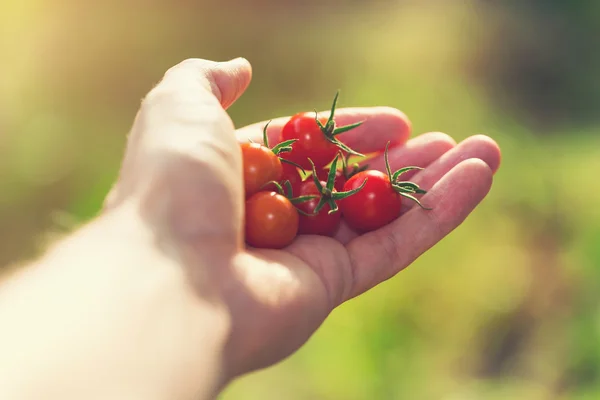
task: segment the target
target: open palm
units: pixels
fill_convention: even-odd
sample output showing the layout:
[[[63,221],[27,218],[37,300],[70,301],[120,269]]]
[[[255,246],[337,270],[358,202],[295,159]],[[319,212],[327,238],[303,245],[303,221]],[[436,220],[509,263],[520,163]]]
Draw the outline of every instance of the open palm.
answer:
[[[336,121],[341,126],[364,120],[360,127],[340,135],[340,139],[358,152],[379,154],[368,161],[371,168],[384,169],[382,150],[391,141],[389,156],[392,169],[413,165],[425,168],[410,178],[429,192],[420,200],[433,210],[424,210],[406,203],[401,217],[383,228],[360,236],[343,224],[337,237],[300,236],[285,250],[250,250],[243,247],[244,205],[242,163],[238,142],[250,139],[260,142],[265,122],[235,130],[225,110],[241,95],[250,82],[251,68],[245,60],[220,63],[197,59],[186,61],[172,68],[144,100],[131,132],[119,179],[106,201],[107,210],[122,204],[133,204],[157,236],[155,241],[178,269],[184,271],[197,295],[220,309],[226,308],[232,331],[225,346],[227,375],[233,376],[273,364],[291,354],[309,338],[334,308],[395,275],[458,226],[487,194],[500,161],[499,147],[486,136],[474,136],[457,145],[449,136],[441,133],[427,133],[409,140],[410,124],[404,114],[393,108],[379,107],[336,110]],[[271,144],[277,143],[278,134],[287,118],[278,118],[269,123],[268,134]]]
[[[359,236],[343,224],[335,238],[309,235],[298,237],[292,245],[282,251],[253,251],[251,256],[263,261],[263,268],[258,268],[252,263],[239,263],[240,268],[249,292],[239,291],[240,309],[247,313],[250,298],[256,308],[246,326],[238,330],[245,335],[256,334],[256,343],[265,343],[250,350],[264,353],[264,359],[254,354],[247,359],[262,359],[265,366],[290,353],[303,343],[337,305],[360,294],[395,275],[458,226],[487,194],[492,184],[492,176],[499,166],[501,153],[495,142],[486,136],[473,136],[457,145],[449,136],[442,133],[427,133],[409,140],[410,124],[406,116],[397,110],[386,107],[367,108],[341,109],[336,112],[336,120],[340,126],[364,120],[359,128],[341,135],[341,139],[352,148],[363,153],[378,152],[377,156],[368,161],[370,168],[385,170],[382,152],[388,140],[392,142],[389,155],[390,163],[393,170],[412,165],[425,168],[412,176],[412,180],[429,192],[422,199],[431,210],[424,210],[410,202],[403,204],[403,215],[392,223],[376,231]],[[237,136],[240,141],[250,139],[259,143],[265,122],[238,129]],[[277,142],[279,131],[288,118],[277,118],[270,123],[267,131],[272,144]],[[252,270],[246,270],[245,265],[254,265]],[[247,366],[253,368],[261,365]]]

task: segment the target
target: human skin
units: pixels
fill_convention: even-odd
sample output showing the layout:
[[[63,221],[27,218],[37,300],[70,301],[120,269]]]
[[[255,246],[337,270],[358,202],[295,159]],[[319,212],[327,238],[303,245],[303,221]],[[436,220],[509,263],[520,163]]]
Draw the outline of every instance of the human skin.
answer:
[[[340,126],[363,120],[361,127],[339,136],[348,146],[362,153],[381,152],[389,140],[393,143],[389,153],[392,170],[409,164],[425,168],[410,178],[428,191],[421,201],[433,210],[428,211],[406,203],[406,212],[397,220],[376,231],[360,236],[343,226],[336,237],[300,236],[284,250],[250,250],[244,244],[242,163],[238,142],[251,138],[260,143],[264,122],[235,130],[226,110],[244,91],[251,80],[251,67],[244,58],[222,63],[191,58],[171,68],[143,100],[129,136],[120,175],[98,216],[47,250],[43,256],[19,269],[0,284],[0,399],[78,398],[175,399],[211,399],[236,376],[277,363],[300,348],[336,307],[397,274],[463,222],[487,194],[500,161],[500,152],[494,140],[478,134],[457,144],[443,133],[427,133],[409,140],[411,124],[402,112],[388,107],[340,109],[335,113]],[[271,144],[275,144],[285,118],[277,118],[267,127]],[[373,168],[384,169],[382,154],[368,161]]]

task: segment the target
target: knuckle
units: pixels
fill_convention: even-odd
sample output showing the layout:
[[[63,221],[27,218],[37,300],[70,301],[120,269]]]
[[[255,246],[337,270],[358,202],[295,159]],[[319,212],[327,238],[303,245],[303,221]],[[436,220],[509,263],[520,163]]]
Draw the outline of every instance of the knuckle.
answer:
[[[165,78],[172,76],[184,71],[192,71],[197,72],[202,70],[205,66],[208,61],[203,59],[195,58],[188,58],[173,66],[166,71],[164,75]]]
[[[187,101],[191,99],[206,98],[208,103],[208,98],[214,100],[215,94],[213,85],[209,76],[210,68],[210,61],[196,58],[191,58],[183,61],[167,70],[161,80],[147,95],[142,102],[143,105],[148,106],[158,103],[169,102],[174,100]]]
[[[153,108],[156,104],[167,103],[173,99],[175,94],[173,90],[168,88],[162,82],[149,91],[147,95],[143,99],[141,105],[141,111],[147,111]]]
[[[200,91],[192,91],[184,85],[172,85],[167,83],[158,85],[150,91],[142,101],[141,106],[141,111],[146,115],[151,112],[153,113],[157,112],[168,117],[173,121],[184,123],[200,124],[208,128],[221,127],[232,124],[230,117],[220,104],[216,97],[208,92],[204,93]]]

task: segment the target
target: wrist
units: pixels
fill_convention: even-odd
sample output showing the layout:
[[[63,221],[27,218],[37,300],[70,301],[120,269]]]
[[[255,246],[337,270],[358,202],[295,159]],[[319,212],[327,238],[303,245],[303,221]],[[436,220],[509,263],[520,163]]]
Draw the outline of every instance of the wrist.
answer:
[[[209,398],[222,386],[226,379],[222,369],[223,350],[229,329],[228,314],[216,298],[211,303],[193,288],[186,269],[182,267],[175,253],[168,253],[156,245],[154,234],[135,214],[124,206],[103,214],[70,237],[54,246],[44,258],[0,287],[0,324],[6,327],[0,347],[0,373],[20,396],[54,393],[60,398],[87,397],[94,392],[98,398],[142,398],[146,399]],[[21,345],[19,349],[11,349],[11,344],[18,339]]]

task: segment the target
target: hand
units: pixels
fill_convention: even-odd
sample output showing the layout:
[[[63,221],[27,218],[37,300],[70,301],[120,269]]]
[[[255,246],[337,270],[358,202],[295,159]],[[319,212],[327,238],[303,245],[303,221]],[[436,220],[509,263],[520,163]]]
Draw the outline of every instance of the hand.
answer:
[[[250,66],[243,58],[224,63],[190,59],[172,68],[144,100],[132,128],[119,179],[107,198],[103,212],[96,219],[52,247],[40,260],[0,284],[0,323],[3,327],[0,342],[0,376],[6,377],[0,389],[1,398],[80,398],[92,394],[98,398],[210,398],[235,376],[278,362],[302,345],[335,307],[393,276],[460,224],[488,192],[501,157],[497,145],[485,136],[474,136],[457,145],[445,134],[427,133],[409,141],[410,125],[404,114],[390,108],[339,109],[336,114],[339,125],[365,121],[361,127],[341,135],[342,140],[359,152],[380,154],[368,163],[374,168],[383,169],[382,149],[391,140],[390,159],[393,169],[412,164],[426,168],[411,178],[429,192],[420,199],[433,210],[426,211],[407,203],[405,213],[390,225],[359,237],[345,226],[336,238],[302,236],[282,251],[245,249],[243,234],[244,198],[239,140],[260,140],[264,122],[236,130],[225,109],[241,95],[252,78]],[[268,134],[273,144],[285,119],[275,119],[269,126]]]
[[[409,140],[410,124],[401,112],[387,107],[338,109],[337,123],[343,125],[365,120],[361,127],[342,135],[341,140],[361,153],[381,152],[388,141],[393,141],[389,160],[393,169],[408,165],[425,167],[411,179],[429,191],[421,200],[434,210],[426,211],[406,203],[406,213],[393,223],[377,231],[359,237],[344,226],[336,239],[303,235],[284,251],[246,250],[243,241],[243,198],[242,165],[237,141],[248,140],[260,141],[264,122],[236,130],[225,111],[243,92],[251,80],[251,68],[245,60],[239,59],[226,63],[217,63],[201,60],[188,60],[172,68],[144,101],[133,128],[119,181],[107,202],[107,209],[115,208],[131,199],[139,202],[141,213],[166,247],[180,255],[182,267],[187,269],[200,297],[209,295],[227,307],[231,325],[225,356],[228,378],[272,364],[289,355],[305,342],[335,307],[392,277],[458,226],[487,194],[500,161],[499,147],[486,136],[473,136],[458,145],[443,133],[428,133]],[[276,143],[278,133],[286,119],[274,119],[267,130],[271,143]],[[373,168],[384,169],[382,155],[368,162]]]

